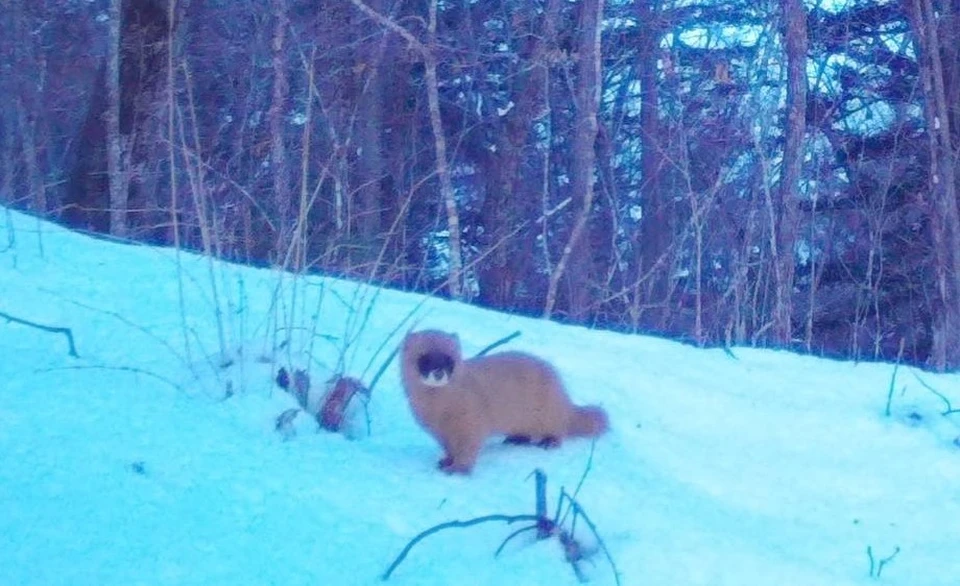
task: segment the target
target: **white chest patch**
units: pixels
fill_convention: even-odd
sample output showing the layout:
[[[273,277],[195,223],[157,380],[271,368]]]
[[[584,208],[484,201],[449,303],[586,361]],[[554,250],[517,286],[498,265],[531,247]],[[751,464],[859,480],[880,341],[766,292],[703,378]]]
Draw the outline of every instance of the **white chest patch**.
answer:
[[[433,387],[441,387],[446,386],[449,382],[449,376],[444,370],[433,370],[421,376],[421,380],[426,386]]]

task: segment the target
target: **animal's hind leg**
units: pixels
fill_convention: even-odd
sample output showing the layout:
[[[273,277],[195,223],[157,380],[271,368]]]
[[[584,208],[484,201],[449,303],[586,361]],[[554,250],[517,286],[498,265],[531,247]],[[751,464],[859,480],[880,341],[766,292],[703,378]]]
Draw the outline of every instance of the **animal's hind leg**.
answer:
[[[561,441],[557,436],[543,436],[537,443],[537,446],[546,449],[552,449],[557,448],[561,445]]]
[[[551,449],[559,447],[561,443],[560,439],[556,436],[548,435],[535,439],[529,435],[521,434],[507,435],[502,443],[509,445],[522,445],[526,446],[533,445],[546,449]]]
[[[533,443],[532,439],[529,435],[519,434],[513,434],[505,437],[502,443],[509,445],[529,445]]]

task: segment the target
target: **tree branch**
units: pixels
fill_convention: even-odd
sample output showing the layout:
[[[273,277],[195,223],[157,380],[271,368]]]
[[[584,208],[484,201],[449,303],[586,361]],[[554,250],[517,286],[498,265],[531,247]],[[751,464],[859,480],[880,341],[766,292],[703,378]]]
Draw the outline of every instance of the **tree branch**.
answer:
[[[410,32],[389,18],[373,9],[366,4],[361,0],[349,0],[352,4],[365,14],[376,21],[382,26],[403,37],[412,46],[422,54],[427,53],[428,48]]]
[[[446,140],[441,120],[439,100],[439,84],[437,75],[438,63],[433,47],[436,40],[436,28],[437,0],[433,0],[430,5],[429,43],[425,44],[416,39],[410,32],[388,18],[369,7],[361,0],[350,0],[359,10],[390,30],[400,35],[419,51],[423,59],[425,69],[426,89],[431,127],[434,136],[436,167],[440,185],[441,196],[444,203],[448,223],[450,268],[447,283],[451,297],[455,299],[462,299],[463,254],[461,244],[461,234],[459,216],[448,163]]]
[[[476,354],[476,356],[482,356],[488,353],[496,348],[509,342],[521,335],[521,331],[518,330],[507,336],[489,345]]]
[[[69,349],[69,355],[75,358],[79,358],[75,345],[71,328],[52,326],[48,326],[27,320],[15,317],[0,311],[0,318],[6,319],[9,322],[16,323],[51,333],[57,333],[62,334],[67,338]]]
[[[491,521],[502,521],[510,524],[522,521],[533,521],[535,522],[539,520],[537,516],[528,514],[520,515],[509,515],[495,514],[476,518],[465,521],[451,521],[436,525],[420,533],[412,540],[407,545],[389,567],[382,577],[383,582],[387,580],[396,568],[405,558],[414,545],[431,535],[445,529],[452,528],[460,528],[467,527]]]

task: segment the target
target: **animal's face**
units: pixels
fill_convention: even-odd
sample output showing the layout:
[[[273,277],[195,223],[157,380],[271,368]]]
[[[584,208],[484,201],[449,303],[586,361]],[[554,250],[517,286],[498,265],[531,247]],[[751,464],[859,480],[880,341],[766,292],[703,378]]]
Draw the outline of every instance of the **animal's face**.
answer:
[[[449,354],[438,351],[429,351],[419,356],[417,360],[417,368],[421,381],[426,385],[432,387],[442,387],[448,384],[453,373],[455,362],[453,358]]]

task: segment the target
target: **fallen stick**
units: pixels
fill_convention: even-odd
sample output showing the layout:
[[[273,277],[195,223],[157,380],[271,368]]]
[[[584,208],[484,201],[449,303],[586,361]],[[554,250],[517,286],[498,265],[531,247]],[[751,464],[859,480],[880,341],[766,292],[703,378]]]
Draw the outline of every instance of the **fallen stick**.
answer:
[[[0,311],[0,316],[10,322],[23,325],[51,333],[56,333],[63,334],[67,339],[69,347],[69,355],[75,358],[79,358],[75,345],[73,335],[70,328],[63,327],[42,325],[31,321],[15,317]]]
[[[382,580],[386,581],[399,564],[404,560],[414,545],[431,535],[445,529],[452,528],[460,528],[467,527],[490,521],[501,521],[510,524],[523,521],[539,521],[539,518],[535,515],[526,514],[522,515],[509,515],[495,514],[476,518],[465,521],[451,521],[436,525],[420,533],[408,543],[382,576]]]

